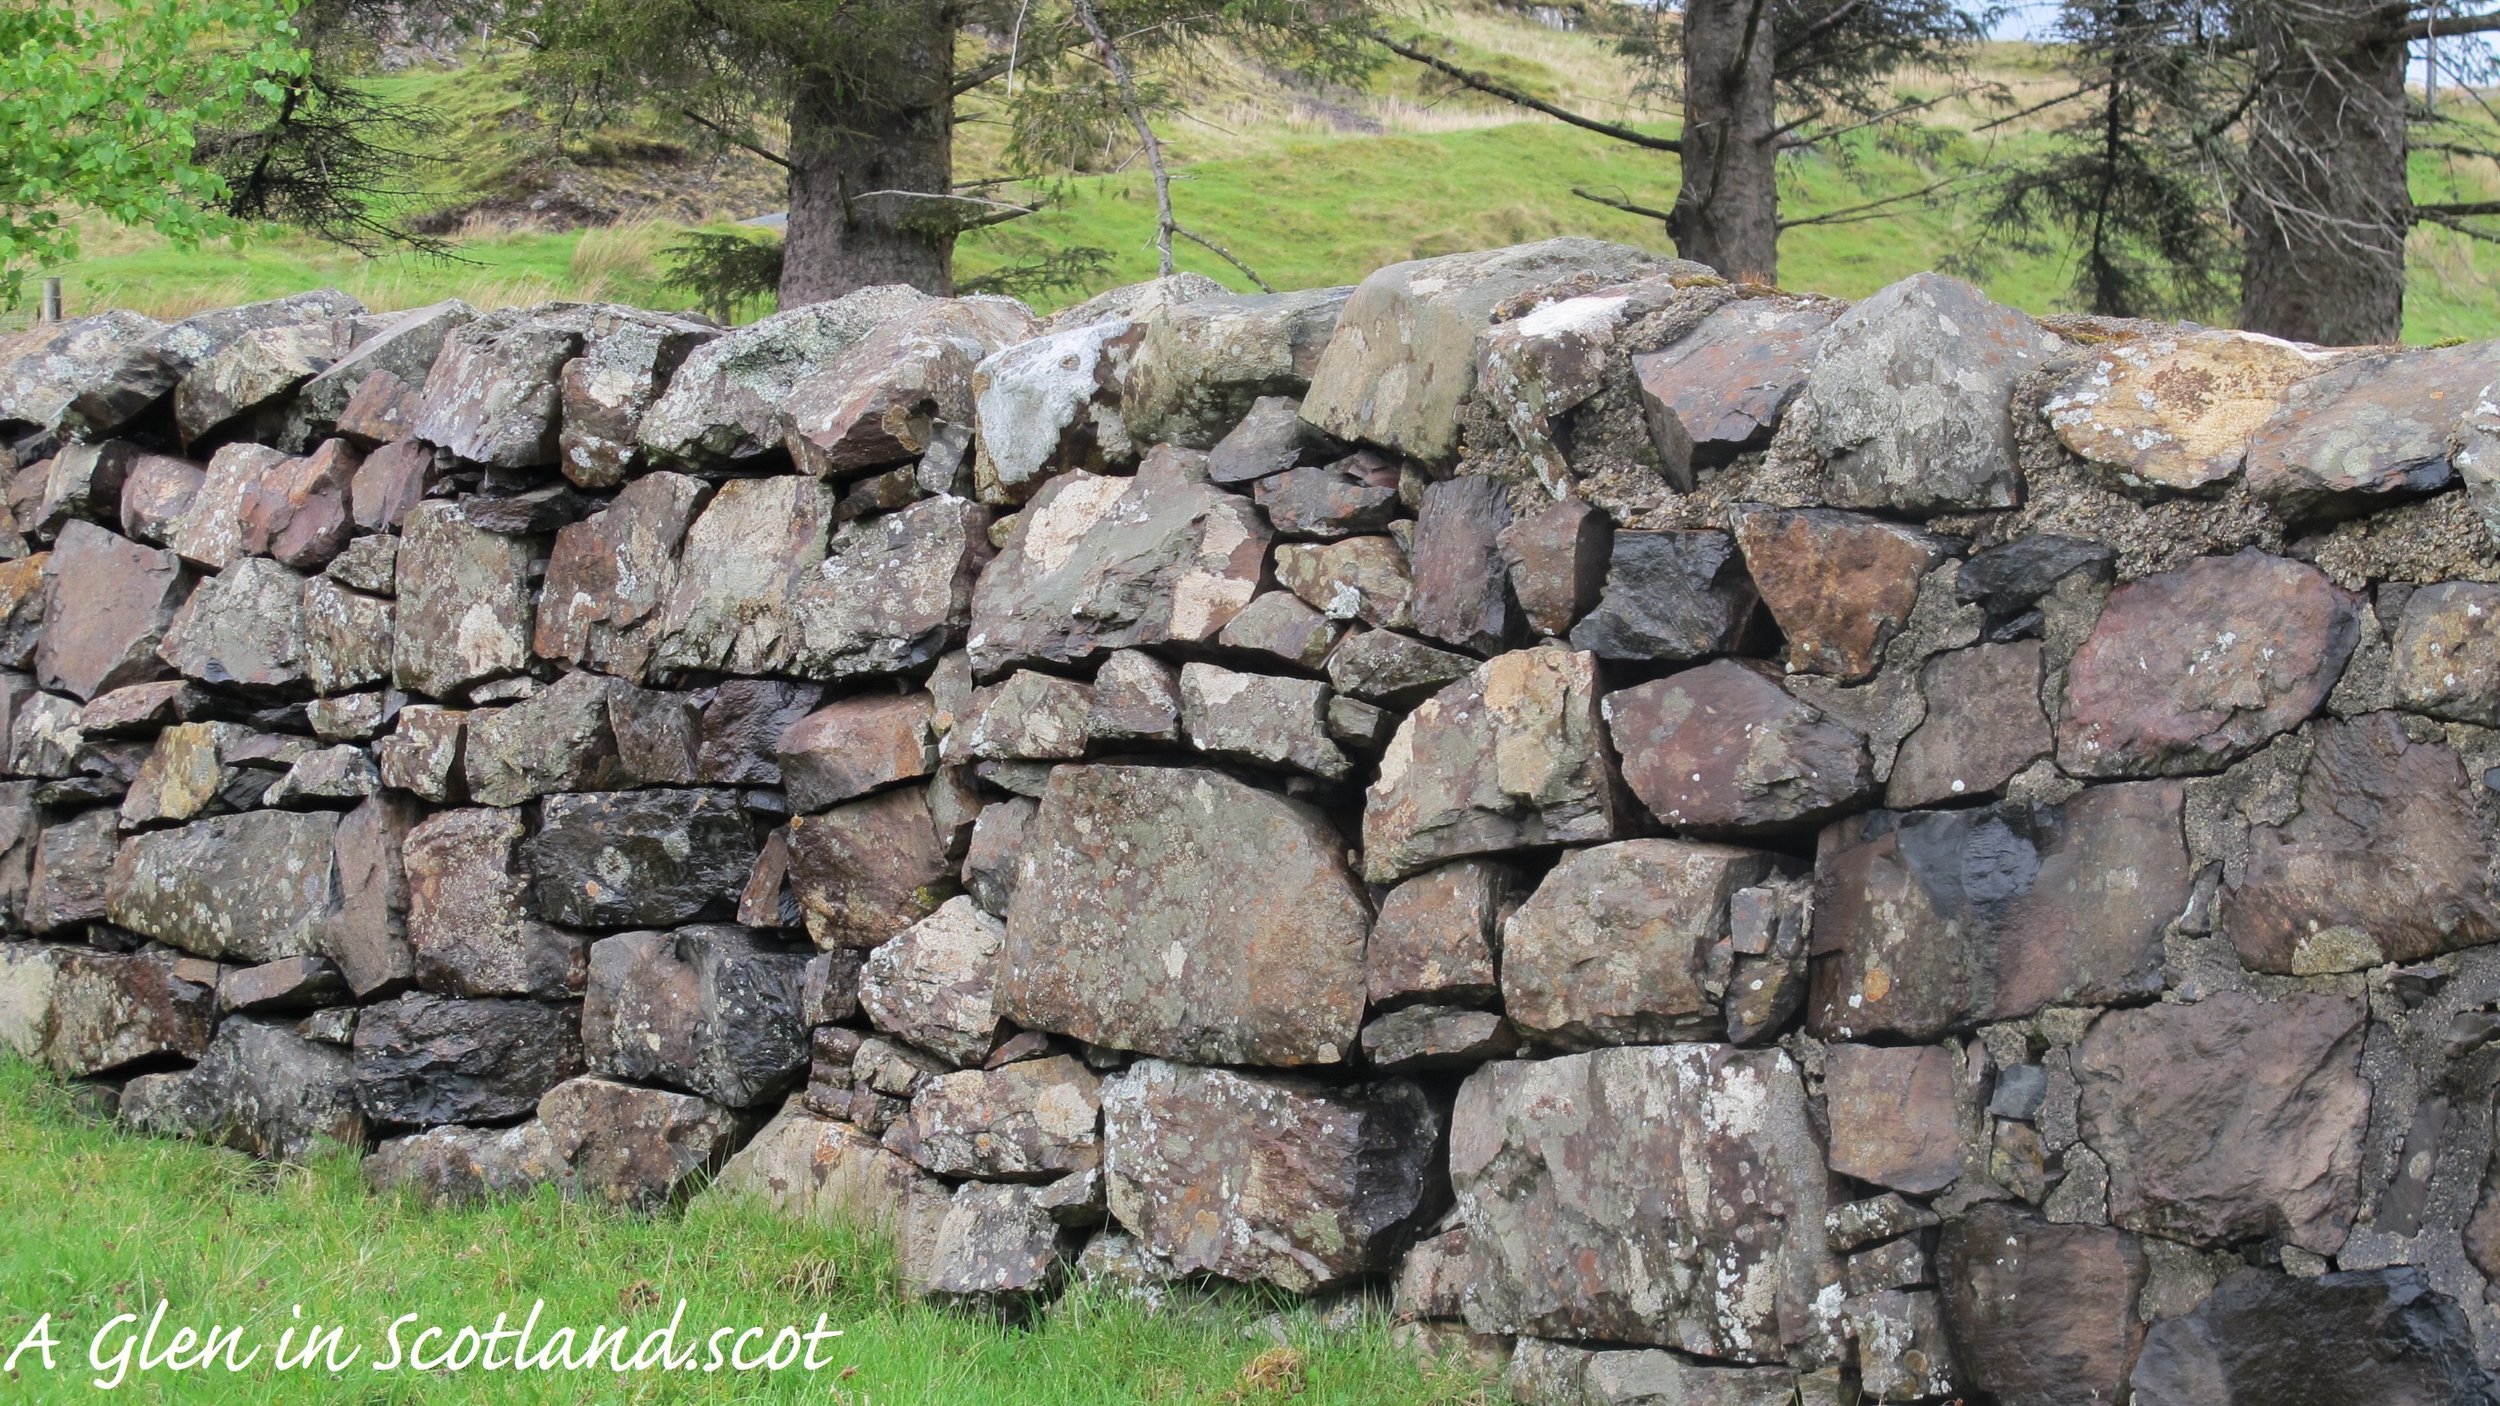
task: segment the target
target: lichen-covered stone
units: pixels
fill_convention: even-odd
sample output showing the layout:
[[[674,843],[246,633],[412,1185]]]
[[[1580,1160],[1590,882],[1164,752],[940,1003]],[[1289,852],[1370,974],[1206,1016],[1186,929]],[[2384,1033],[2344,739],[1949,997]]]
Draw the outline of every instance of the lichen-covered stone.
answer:
[[[317,953],[323,928],[339,903],[333,851],[337,817],[325,812],[256,811],[193,821],[175,829],[138,834],[125,841],[114,865],[106,910],[115,924],[203,956],[262,962]]]
[[[693,1095],[584,1076],[556,1085],[539,1100],[538,1117],[548,1130],[552,1152],[568,1169],[565,1185],[568,1196],[631,1210],[655,1211],[682,1199],[702,1177],[721,1168],[736,1147],[745,1125],[735,1112]]]
[[[525,847],[538,913],[549,921],[575,927],[669,926],[706,917],[727,917],[759,851],[754,825],[732,792],[705,789],[554,794],[543,802],[538,832]]]
[[[1367,276],[1346,303],[1332,336],[1313,369],[1303,417],[1340,439],[1370,443],[1428,463],[1446,463],[1457,456],[1461,418],[1477,381],[1477,340],[1502,304],[1526,292],[1584,274],[1610,284],[1658,270],[1666,262],[1641,250],[1569,236],[1506,249],[1467,253],[1389,265]]]
[[[400,688],[441,699],[458,700],[473,686],[525,671],[530,661],[529,645],[533,616],[528,570],[533,552],[529,540],[486,532],[469,525],[456,504],[434,501],[417,504],[407,514],[398,567],[400,582],[393,652],[393,674]]]
[[[205,1053],[215,1033],[215,964],[167,948],[153,947],[127,955],[77,948],[60,948],[52,980],[49,1030],[43,1060],[58,1076],[79,1078],[169,1056],[194,1060]]]
[[[560,379],[558,464],[567,479],[583,488],[613,488],[645,468],[645,456],[637,441],[644,416],[694,349],[720,335],[720,330],[697,321],[604,307],[591,315],[582,354],[565,364]]]
[[[1996,305],[1966,282],[1924,272],[1889,286],[1844,312],[1826,333],[1801,397],[1811,418],[1811,444],[1824,463],[1825,491],[1832,506],[1920,513],[2013,507],[2023,494],[2010,408],[2015,381],[2042,366],[2059,341],[2019,312]]]
[[[1183,666],[1180,677],[1184,732],[1196,749],[1211,755],[1306,772],[1332,781],[1350,776],[1353,766],[1328,735],[1326,712],[1328,686],[1316,681],[1234,671],[1210,664],[1193,663]]]
[[[925,295],[900,284],[864,288],[836,300],[785,310],[707,342],[690,353],[640,420],[637,443],[659,465],[723,466],[781,448],[784,438],[783,408],[800,380],[835,360],[886,321],[910,313],[928,301]]]
[[[1020,303],[1001,297],[929,301],[883,324],[793,385],[781,406],[789,426],[786,443],[799,469],[824,478],[919,458],[944,426],[968,432],[974,425],[973,368],[1003,347],[1028,340],[1038,331],[1038,323]]]
[[[1833,1355],[1841,1265],[1826,1245],[1822,1226],[1829,1183],[1801,1075],[1786,1053],[1702,1044],[1611,1049],[1542,1061],[1490,1063],[1463,1084],[1451,1122],[1450,1170],[1463,1222],[1470,1232],[1468,1323],[1478,1331],[1654,1344],[1731,1363],[1779,1363],[1793,1351],[1812,1359]]]
[[[561,792],[601,789],[618,781],[619,762],[610,713],[615,681],[594,673],[568,673],[533,697],[507,708],[477,711],[468,719],[462,759],[468,793],[479,805],[512,806]]]
[[[530,917],[523,906],[528,882],[520,857],[526,828],[518,810],[476,808],[441,812],[413,828],[405,839],[404,864],[410,892],[407,934],[416,956],[416,979],[429,989],[474,996],[529,994],[557,996],[578,985],[575,970],[581,959],[581,940],[548,928]]]
[[[807,951],[784,946],[748,929],[706,924],[670,932],[636,932],[603,939],[590,947],[588,984],[580,1014],[589,1068],[602,1076],[667,1084],[737,1109],[765,1105],[792,1089],[806,1068],[809,1041],[800,1006]]]
[[[1402,723],[1382,757],[1378,780],[1368,793],[1363,826],[1365,878],[1385,884],[1450,858],[1546,845],[1604,841],[1618,833],[1617,800],[1599,723],[1595,657],[1548,646],[1498,656],[1424,702]]]
[[[302,1038],[281,1025],[249,1018],[227,1019],[196,1066],[182,1072],[144,1075],[125,1088],[116,1117],[123,1126],[158,1135],[182,1135],[268,1161],[301,1162],[318,1152],[338,1149],[361,1150],[365,1142],[364,1120],[355,1096],[352,1062],[344,1051]]]
[[[985,677],[1026,662],[1076,663],[1108,650],[1146,644],[1211,641],[1258,591],[1270,532],[1249,500],[1212,488],[1171,461],[1155,461],[1127,479],[1074,474],[1052,481],[1019,516],[1002,554],[983,572],[973,592],[969,645],[974,670]]]
[[[2488,726],[2500,724],[2500,587],[2473,582],[2445,582],[2417,588],[2408,598],[2392,642],[2391,679],[2398,706],[2440,718]]]
[[[555,1155],[551,1136],[544,1122],[535,1120],[503,1128],[435,1127],[405,1137],[386,1139],[362,1162],[362,1178],[377,1194],[405,1193],[428,1207],[458,1207],[498,1198],[524,1196],[539,1186],[560,1183],[568,1171]]]
[[[307,684],[307,644],[303,608],[306,579],[271,559],[247,556],[199,583],[173,617],[158,648],[159,657],[188,679],[204,684],[266,694],[299,693]]]
[[[2282,404],[2287,389],[2331,366],[2336,354],[2253,333],[2213,330],[2115,340],[2061,381],[2043,408],[2064,446],[2096,466],[2122,490],[2150,498],[2207,491],[2239,474],[2252,438]]]
[[[1210,448],[1263,398],[1299,396],[1307,387],[1353,290],[1335,287],[1246,295],[1223,294],[1169,302],[1140,316],[1143,332],[1122,381],[1122,412],[1131,435],[1141,444],[1170,443],[1192,448]]]
[[[2233,557],[2201,557],[2178,569],[2129,582],[2114,590],[2068,669],[2065,710],[2058,729],[2058,761],[2071,773],[2089,776],[2160,775],[2214,770],[2235,761],[2316,711],[2335,684],[2359,637],[2352,600],[2312,566],[2247,550]]]
[[[648,664],[674,557],[710,490],[698,480],[671,472],[645,474],[624,487],[608,507],[558,531],[548,562],[544,587],[535,617],[532,646],[537,655],[639,682]]]
[[[1392,537],[1366,535],[1322,543],[1287,542],[1276,549],[1276,581],[1331,620],[1356,621],[1393,630],[1413,627],[1411,604],[1414,588],[1406,552]]]
[[[938,1175],[1002,1180],[1047,1180],[1097,1167],[1101,1161],[1100,1078],[1072,1056],[1056,1055],[1015,1062],[994,1070],[969,1069],[938,1075],[921,1086],[911,1102],[911,1155],[926,1169]]]
[[[715,670],[741,674],[773,673],[789,663],[792,639],[787,598],[796,583],[824,560],[832,500],[829,489],[812,478],[785,475],[732,481],[723,485],[686,533],[671,586],[660,613],[652,664],[658,671]]]
[[[2496,361],[2491,343],[2384,351],[2353,356],[2289,388],[2279,409],[2257,430],[2248,447],[2246,477],[2250,492],[2286,517],[2300,520],[2342,516],[2445,488],[2454,479],[2448,444],[2453,429],[2494,375]]]
[[[307,444],[337,430],[350,402],[375,375],[387,375],[405,386],[422,387],[446,339],[478,318],[478,310],[456,297],[396,314],[377,331],[312,375],[297,391],[287,416],[292,438]]]
[[[1429,1210],[1427,1169],[1441,1119],[1417,1087],[1400,1079],[1333,1089],[1290,1077],[1255,1076],[1148,1059],[1105,1082],[1102,1092],[1106,1182],[1112,1216],[1180,1274],[1203,1272],[1311,1293],[1384,1269],[1400,1233]]]
[[[1344,843],[1316,809],[1199,769],[1095,765],[1054,769],[1027,837],[1028,865],[1010,909],[998,991],[999,1013],[1023,1026],[1144,1053],[1215,1063],[1286,1065],[1339,1062],[1357,1037],[1364,1002],[1363,947],[1369,915],[1344,858]]]
[[[413,432],[421,440],[444,447],[462,459],[505,469],[555,464],[561,418],[559,371],[581,351],[591,312],[586,305],[560,302],[492,311],[451,331],[429,372]]]
[[[965,499],[942,497],[920,501],[900,511],[842,525],[834,534],[821,563],[797,577],[789,591],[788,612],[795,635],[790,671],[805,677],[827,679],[903,673],[923,667],[960,642],[971,616],[975,577],[991,559],[989,510]]]
[[[1501,978],[1505,1009],[1514,1025],[1531,1038],[1567,1048],[1712,1038],[1724,1030],[1720,1006],[1729,978],[1728,907],[1731,894],[1774,874],[1775,857],[1758,851],[1669,840],[1629,840],[1570,853],[1503,925]]]
[[[978,1065],[989,1055],[1002,1032],[996,997],[1000,974],[1000,955],[1006,936],[1004,925],[965,897],[957,897],[869,953],[860,984],[860,1007],[874,1027],[960,1066]]]

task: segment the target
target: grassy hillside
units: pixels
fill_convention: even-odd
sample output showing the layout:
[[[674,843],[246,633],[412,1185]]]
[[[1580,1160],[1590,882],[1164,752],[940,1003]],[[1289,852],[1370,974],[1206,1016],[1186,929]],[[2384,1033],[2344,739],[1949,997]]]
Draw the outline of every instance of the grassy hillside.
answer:
[[[428,223],[455,235],[459,261],[358,257],[276,231],[247,243],[180,255],[148,235],[100,230],[69,277],[72,309],[122,304],[162,315],[332,283],[381,308],[457,295],[485,305],[570,297],[684,306],[689,294],[667,286],[661,253],[680,230],[778,208],[778,172],[749,157],[703,151],[657,124],[622,121],[559,133],[526,97],[508,60],[485,54],[464,68],[375,79],[377,91],[437,115],[439,160],[426,171]],[[1181,175],[1175,198],[1184,222],[1215,235],[1280,288],[1352,282],[1384,262],[1575,232],[1669,250],[1662,226],[1573,196],[1580,187],[1663,207],[1675,190],[1675,161],[1433,84],[1410,64],[1385,65],[1363,88],[1314,89],[1226,60],[1189,75],[1200,102],[1170,132]],[[1949,265],[1974,274],[1999,299],[2034,312],[2067,310],[2070,269],[2058,255],[1994,255],[1965,266],[1978,241],[1973,204],[1940,197],[1864,223],[1792,228],[1781,241],[1783,284],[1853,298],[1915,270]],[[1486,7],[1453,6],[1432,19],[1459,59],[1534,93],[1619,121],[1670,131],[1600,39],[1550,30]],[[1120,168],[1056,182],[1043,215],[969,236],[960,247],[959,270],[974,276],[1050,248],[1099,247],[1115,260],[1101,287],[1152,274],[1153,189],[1141,170]],[[2416,233],[2405,335],[2413,342],[2500,337],[2500,251],[2428,228]],[[1833,155],[1803,154],[1788,169],[1783,210],[1793,219],[1927,186],[1934,173],[1861,142]],[[2016,105],[2056,89],[2052,55],[2036,44],[1987,45],[1977,69]],[[962,127],[958,169],[971,175],[996,169],[996,123]],[[1975,164],[2002,158],[2041,138],[2015,124],[1958,153]],[[1960,101],[1935,113],[1939,127],[1966,129],[2004,109]],[[1203,250],[1183,248],[1180,263],[1243,288],[1246,280]],[[2468,172],[2457,192],[2476,199],[2500,194],[2487,173]],[[2454,184],[2423,156],[2417,190]],[[1905,92],[1936,91],[1942,76],[1908,75]],[[1121,147],[1101,153],[1105,167],[1127,160]]]
[[[1029,1330],[1011,1332],[897,1298],[886,1248],[851,1231],[796,1226],[749,1206],[698,1201],[681,1216],[639,1217],[540,1198],[448,1213],[365,1194],[347,1157],[304,1169],[272,1169],[196,1144],[129,1137],[79,1115],[68,1092],[33,1066],[0,1056],[0,1176],[9,1209],[0,1218],[0,1359],[48,1314],[59,1346],[50,1371],[31,1350],[0,1381],[0,1398],[17,1404],[118,1399],[242,1406],[264,1403],[815,1402],[843,1406],[937,1406],[1016,1401],[1021,1406],[1266,1406],[1486,1406],[1487,1383],[1421,1371],[1391,1345],[1380,1314],[1348,1330],[1325,1330],[1307,1307],[1273,1317],[1252,1297],[1163,1316],[1093,1291],[1074,1291]],[[394,1318],[417,1314],[403,1342],[428,1325],[518,1323],[543,1299],[542,1325],[628,1324],[633,1342],[668,1322],[680,1297],[688,1301],[682,1341],[724,1324],[813,1327],[820,1312],[843,1332],[820,1373],[376,1372]],[[169,1303],[160,1347],[181,1324],[241,1326],[248,1342],[270,1343],[299,1322],[339,1326],[367,1351],[344,1374],[274,1370],[269,1350],[247,1371],[134,1372],[106,1399],[89,1385],[110,1370],[121,1337],[107,1337],[103,1373],[89,1365],[90,1344],[116,1314],[149,1312],[159,1298]]]

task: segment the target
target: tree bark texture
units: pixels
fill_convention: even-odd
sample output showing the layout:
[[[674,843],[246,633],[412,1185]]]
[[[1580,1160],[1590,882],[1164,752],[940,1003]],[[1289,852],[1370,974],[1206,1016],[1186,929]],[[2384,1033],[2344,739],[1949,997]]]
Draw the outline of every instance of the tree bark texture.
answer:
[[[1775,48],[1770,0],[1691,0],[1684,11],[1683,44],[1685,83],[1680,185],[1668,225],[1680,256],[1706,264],[1726,277],[1775,283],[1778,234],[1774,89]]]
[[[881,74],[803,74],[792,97],[788,223],[779,296],[783,310],[835,298],[862,287],[900,283],[940,296],[952,294],[951,255],[968,208],[951,200],[953,25],[941,0],[912,0],[890,7],[892,24],[905,27],[892,44],[900,56]]]
[[[2389,34],[2380,11],[2367,0],[2273,0],[2261,37],[2260,73],[2272,69],[2251,110],[2247,170],[2235,211],[2243,233],[2242,327],[2290,339],[2329,345],[2390,343],[2402,333],[2406,245],[2413,212],[2406,179],[2405,43]]]

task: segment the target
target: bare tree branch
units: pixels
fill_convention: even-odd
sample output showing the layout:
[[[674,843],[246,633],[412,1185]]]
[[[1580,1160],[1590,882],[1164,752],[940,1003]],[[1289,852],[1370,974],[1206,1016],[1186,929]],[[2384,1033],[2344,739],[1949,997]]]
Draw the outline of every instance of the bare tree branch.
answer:
[[[1967,181],[1971,177],[1958,177],[1937,181],[1922,188],[1847,207],[1798,218],[1781,220],[1778,225],[1782,231],[1795,227],[1852,223],[1880,217],[1894,206],[1924,198]]]
[[[2437,36],[2443,37],[2467,34],[2500,31],[2500,12],[2439,18],[2425,17],[2397,29],[2393,37],[2407,43]]]
[[[1072,0],[1074,13],[1095,44],[1120,93],[1123,108],[1140,139],[1152,173],[1156,193],[1158,218],[1156,237],[1159,277],[1169,277],[1176,271],[1171,242],[1177,229],[1170,192],[1170,178],[1159,139],[1143,110],[1128,65],[1101,24],[1089,0]]]
[[[1220,257],[1246,277],[1263,292],[1271,293],[1278,291],[1271,285],[1254,269],[1221,245],[1185,227],[1174,225],[1172,233],[1198,244]]]
[[[1584,188],[1574,187],[1572,193],[1577,197],[1614,209],[1664,222],[1671,218],[1670,212],[1637,204],[1624,197],[1603,195]]]
[[[1393,53],[1454,79],[1465,87],[1619,141],[1652,150],[1681,153],[1683,144],[1677,139],[1652,136],[1629,127],[1583,116],[1533,97],[1488,76],[1456,65],[1419,47],[1393,39],[1384,32],[1374,31],[1371,37]]]
[[[729,144],[788,171],[792,164],[786,157],[745,139],[727,127],[708,118],[690,108],[681,105],[675,109],[683,116]]]

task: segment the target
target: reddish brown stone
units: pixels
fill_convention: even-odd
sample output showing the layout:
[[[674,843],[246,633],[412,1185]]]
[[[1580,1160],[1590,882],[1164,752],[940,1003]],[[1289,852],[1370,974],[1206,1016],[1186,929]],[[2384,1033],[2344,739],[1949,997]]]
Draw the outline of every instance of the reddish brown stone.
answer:
[[[776,750],[785,732],[815,708],[823,693],[821,685],[764,679],[731,679],[716,686],[703,710],[695,763],[695,778],[706,785],[777,786],[784,782]]]
[[[1424,494],[1410,550],[1414,588],[1410,607],[1416,628],[1423,634],[1482,655],[1502,651],[1516,631],[1517,615],[1499,545],[1500,534],[1511,522],[1507,485],[1496,479],[1470,475],[1429,486]]]
[[[46,551],[0,563],[0,669],[29,670],[35,653],[41,644],[47,606],[45,574],[52,553]]]
[[[1540,635],[1567,636],[1579,619],[1597,604],[1607,574],[1614,526],[1604,513],[1579,500],[1564,500],[1510,523],[1499,532],[1497,543],[1507,569],[1513,594],[1527,627]]]
[[[1627,784],[1657,818],[1672,828],[1697,833],[1760,833],[1818,822],[1861,801],[1874,787],[1865,738],[1787,693],[1755,667],[1733,660],[1720,661],[1606,696],[1603,714]]]
[[[1326,539],[1385,529],[1400,510],[1398,470],[1380,455],[1367,451],[1327,465],[1295,468],[1258,480],[1253,495],[1280,537]],[[1230,436],[1214,456],[1221,461],[1233,440]]]
[[[1400,883],[1383,898],[1365,950],[1366,980],[1370,1001],[1379,1006],[1420,998],[1448,1004],[1483,1004],[1497,993],[1495,956],[1501,924],[1515,901],[1516,877],[1503,864],[1472,859],[1442,865]]]
[[[2218,770],[2299,723],[2318,708],[2335,684],[2359,636],[2352,600],[2314,567],[2250,550],[2233,557],[2209,557],[2117,587],[2068,669],[2065,713],[2058,730],[2058,761],[2067,772],[2090,776],[2158,775]]]
[[[1746,298],[1726,305],[1663,350],[1635,355],[1632,361],[1651,435],[1671,484],[1684,492],[1693,489],[1695,469],[1727,463],[1737,452],[1764,444],[1804,382],[1815,351],[1837,311],[1823,305]]]
[[[422,401],[422,385],[410,385],[388,370],[378,370],[365,377],[341,408],[336,427],[338,435],[369,448],[397,441],[409,435]]]
[[[297,570],[317,571],[343,548],[354,530],[349,499],[352,483],[364,456],[343,440],[331,439],[304,457],[287,460],[263,472],[248,490],[242,503],[240,546],[245,553],[268,555]]]
[[[2192,881],[2182,830],[2183,791],[2175,782],[2090,787],[2063,805],[2012,805],[1934,812],[1876,812],[1841,820],[1822,833],[1817,862],[1810,1029],[1827,1040],[1890,1034],[1925,1040],[1971,1024],[2017,1018],[2053,1003],[2097,1004],[2149,996],[2163,987],[2163,932],[2187,904]]]
[[[936,763],[930,727],[935,706],[927,693],[901,695],[867,695],[838,701],[791,724],[782,734],[777,749],[784,788],[795,811],[819,811],[894,784],[928,775]]]
[[[1831,1129],[1830,1165],[1839,1174],[1920,1196],[1942,1190],[1960,1176],[1962,1141],[1961,1061],[1951,1048],[1931,1045],[1892,1047],[1837,1044],[1827,1047],[1824,1093]]]
[[[534,628],[533,649],[540,656],[634,680],[642,679],[651,653],[672,560],[710,489],[697,479],[666,472],[646,475],[627,485],[607,508],[560,530],[554,540]]]
[[[141,455],[123,481],[118,511],[123,531],[135,539],[161,546],[170,544],[174,533],[202,486],[205,475],[202,466],[179,458],[156,454]]]
[[[372,451],[357,469],[351,487],[351,515],[356,526],[369,531],[398,531],[412,508],[425,498],[437,478],[437,455],[432,446],[416,439],[399,439]]]
[[[35,847],[27,907],[27,926],[38,935],[78,927],[107,917],[108,891],[116,855],[118,816],[111,807],[101,807],[44,827]]]
[[[1926,707],[1925,720],[1901,742],[1887,784],[1884,803],[1898,810],[1988,795],[2052,748],[2053,740],[2041,703],[2042,653],[2038,640],[1984,645],[1937,655],[1922,665],[1921,688]]]
[[[1757,850],[1643,838],[1573,852],[1554,868],[1503,926],[1501,977],[1504,1007],[1512,1023],[1529,1037],[1567,1048],[1717,1038],[1725,1024],[1720,1002],[1730,977],[1729,902],[1734,892],[1773,875],[1777,857]]]
[[[789,880],[811,936],[820,947],[874,947],[935,911],[951,889],[953,867],[933,827],[925,787],[904,787],[816,815],[793,817],[788,828]]]
[[[2108,1165],[2110,1219],[2121,1227],[2207,1245],[2271,1237],[2325,1256],[2341,1249],[2358,1210],[2358,1178],[2372,1095],[2358,1068],[2367,1011],[2360,1000],[2340,996],[2296,995],[2270,1000],[2230,990],[2193,1003],[2106,1012],[2074,1050],[2073,1068],[2081,1089],[2081,1135]]]
[[[2053,1224],[2006,1202],[1989,1202],[1948,1223],[1939,1238],[1937,1277],[1965,1385],[2001,1401],[2036,1406],[2103,1406],[2120,1400],[2144,1332],[2135,1307],[2148,1279],[2148,1261],[2136,1237],[2103,1226]]]
[[[2311,731],[2314,748],[2301,783],[2299,812],[2285,823],[2253,829],[2245,869],[2223,892],[2218,922],[2246,965],[2259,971],[2312,975],[2411,961],[2500,939],[2500,902],[2488,878],[2491,854],[2471,782],[2455,752],[2443,743],[2410,741],[2397,715],[2383,713],[2318,722]]]
[[[2446,582],[2418,588],[2407,601],[2392,644],[2391,676],[2399,706],[2431,716],[2487,726],[2500,724],[2500,586],[2469,582]]]
[[[172,552],[145,547],[81,519],[66,524],[42,571],[46,601],[44,628],[32,660],[38,686],[85,700],[124,685],[149,682],[169,672],[156,651],[186,597],[189,585],[181,562]]]
[[[1914,528],[1853,513],[1824,509],[1797,510],[1751,509],[1738,512],[1733,525],[1738,546],[1763,602],[1787,638],[1790,671],[1832,674],[1848,682],[1872,677],[1885,644],[1909,616],[1921,578],[1949,555],[1949,541]]]

